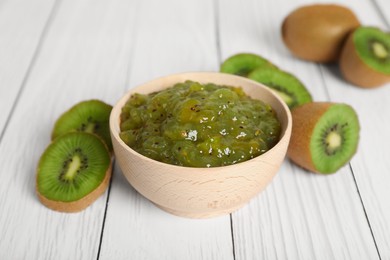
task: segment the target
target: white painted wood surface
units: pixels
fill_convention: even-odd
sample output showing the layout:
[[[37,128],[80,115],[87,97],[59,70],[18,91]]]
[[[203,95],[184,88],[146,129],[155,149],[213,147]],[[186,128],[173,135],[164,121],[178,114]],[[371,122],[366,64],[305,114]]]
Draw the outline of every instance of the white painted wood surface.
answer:
[[[35,58],[39,51],[39,46],[43,40],[45,34],[45,30],[50,19],[50,15],[53,10],[54,1],[44,0],[34,1],[17,0],[13,1],[4,1],[0,3],[0,111],[0,133],[2,132],[20,90],[23,86],[27,75],[28,75]]]
[[[349,166],[343,168],[338,174],[326,177],[309,174],[286,161],[285,166],[280,172],[279,176],[260,198],[250,204],[248,208],[233,214],[234,239],[237,259],[253,259],[260,255],[266,258],[323,259],[373,259],[378,257],[360,201]],[[280,27],[284,17],[299,5],[310,1],[298,3],[281,1],[266,2],[262,4],[258,1],[247,1],[244,7],[236,1],[231,1],[230,6],[226,1],[221,6],[220,22],[222,59],[224,59],[232,54],[246,50],[264,55],[281,68],[293,73],[303,81],[313,95],[314,100],[320,101],[335,100],[328,97],[328,87],[322,76],[322,68],[314,63],[298,60],[290,54],[280,39]],[[227,40],[232,33],[241,40],[235,42]],[[233,22],[231,18],[234,14],[236,18]],[[253,226],[253,218],[258,219]],[[267,228],[268,232],[260,232]],[[275,224],[269,226],[270,221]],[[263,27],[268,29],[259,30]]]
[[[388,84],[384,87],[369,91],[355,87],[347,83],[342,80],[336,67],[323,67],[322,71],[325,83],[328,89],[331,100],[351,104],[357,111],[361,125],[362,125],[359,152],[351,161],[351,165],[362,200],[378,249],[380,256],[384,259],[390,259],[390,203],[389,205],[390,177],[389,173],[390,165],[390,153],[385,150],[390,144],[390,125],[385,123],[377,123],[387,121],[390,115],[390,104],[388,100],[390,97],[390,88]],[[362,24],[378,27],[390,32],[389,22],[390,6],[390,1],[382,1],[358,1],[354,4],[349,1],[342,1],[346,4],[351,4],[359,18]]]
[[[2,211],[1,218],[0,259],[93,259],[97,257],[106,204],[106,195],[97,200],[88,210],[74,214],[59,213],[49,210],[39,203],[35,194],[35,169],[40,155],[48,144],[51,130],[55,120],[61,113],[80,100],[98,98],[110,103],[116,100],[124,89],[127,76],[130,36],[133,25],[128,11],[134,10],[133,3],[126,1],[64,1],[58,3],[57,12],[48,29],[45,41],[40,45],[41,50],[32,69],[23,92],[7,128],[0,146],[1,175],[3,179],[0,185],[0,207]]]
[[[300,5],[314,2],[309,0],[237,1],[190,1],[168,0],[127,1],[123,0],[35,1],[0,1],[0,130],[6,129],[0,141],[0,259],[390,259],[390,167],[388,147],[390,143],[390,84],[376,90],[365,90],[354,87],[341,79],[336,65],[320,65],[295,59],[284,46],[280,37],[280,25],[285,15]],[[35,168],[40,155],[48,144],[52,125],[60,113],[79,101],[96,97],[113,105],[126,90],[151,79],[168,74],[189,71],[217,71],[221,60],[238,52],[254,52],[264,56],[282,68],[295,74],[305,83],[315,99],[349,103],[357,110],[362,126],[359,150],[350,164],[332,176],[323,176],[307,173],[286,160],[278,175],[267,189],[242,209],[229,216],[203,220],[195,220],[176,217],[162,211],[138,194],[125,180],[117,165],[110,190],[88,209],[78,214],[55,213],[41,205],[35,195]],[[339,0],[355,12],[363,24],[374,25],[390,30],[390,2],[386,0],[367,0],[355,1]]]

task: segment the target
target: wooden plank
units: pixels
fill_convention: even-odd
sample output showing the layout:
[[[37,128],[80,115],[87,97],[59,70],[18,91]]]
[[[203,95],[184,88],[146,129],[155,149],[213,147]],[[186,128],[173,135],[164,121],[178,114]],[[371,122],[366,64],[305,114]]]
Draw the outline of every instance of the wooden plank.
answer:
[[[106,219],[100,259],[233,259],[229,216],[202,220],[187,219],[174,216],[162,211],[134,191],[126,181],[117,166],[112,185]],[[188,71],[216,70],[218,66],[216,51],[216,42],[213,24],[214,18],[212,2],[206,1],[184,1],[175,0],[162,2],[156,1],[142,1],[137,8],[137,36],[131,58],[130,79],[129,84],[131,88],[142,82],[164,75]]]
[[[358,113],[361,126],[361,134],[358,152],[351,162],[351,164],[370,225],[380,255],[382,259],[390,259],[390,191],[389,187],[390,179],[389,173],[390,165],[388,147],[390,144],[390,124],[388,121],[390,114],[390,83],[376,89],[362,89],[346,82],[342,79],[341,75],[336,67],[324,67],[322,70],[329,93],[331,99],[338,102],[344,102],[353,106]],[[379,0],[375,3],[375,1],[355,1],[352,3],[346,0],[343,3],[352,5],[362,24],[378,27],[386,31],[390,31],[390,2]]]
[[[385,0],[371,0],[379,15],[382,21],[381,22],[386,26],[381,29],[384,29],[388,31],[390,30],[390,2]]]
[[[306,172],[286,160],[279,174],[265,192],[252,201],[248,206],[233,214],[233,227],[236,259],[347,259],[377,259],[378,255],[376,249],[355,184],[354,179],[349,166],[343,167],[337,174],[329,176],[314,175]],[[302,80],[317,101],[324,101],[329,99],[327,92],[331,88],[325,79],[329,75],[322,75],[324,70],[316,64],[299,60],[293,57],[281,42],[280,28],[282,21],[287,14],[295,8],[311,1],[273,1],[269,2],[249,1],[244,5],[234,1],[225,1],[220,6],[220,40],[222,59],[239,52],[252,52],[260,54],[269,59],[281,68],[294,74]],[[363,6],[370,8],[367,2]]]
[[[0,134],[5,125],[19,91],[23,83],[23,80],[28,72],[38,45],[43,34],[45,26],[48,22],[49,16],[53,8],[55,1],[44,0],[32,1],[17,0],[15,1],[4,1],[0,5],[0,111]]]
[[[133,1],[106,1],[84,0],[80,1],[63,1],[48,31],[46,39],[41,47],[41,51],[30,74],[23,93],[12,117],[0,147],[0,162],[2,166],[2,180],[0,184],[0,207],[3,211],[0,215],[0,259],[96,259],[106,204],[106,194],[90,207],[80,213],[70,214],[54,212],[41,205],[35,194],[35,170],[40,155],[48,144],[53,124],[60,114],[77,102],[82,100],[96,98],[112,103],[121,96],[126,84],[132,38],[133,21],[135,9]]]

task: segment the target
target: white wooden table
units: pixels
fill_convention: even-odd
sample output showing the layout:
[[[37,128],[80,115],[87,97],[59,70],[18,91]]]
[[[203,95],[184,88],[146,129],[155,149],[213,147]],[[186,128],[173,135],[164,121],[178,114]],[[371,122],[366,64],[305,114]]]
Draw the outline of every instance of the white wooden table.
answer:
[[[244,1],[222,0],[163,1],[151,0],[34,0],[0,0],[0,259],[291,259],[390,259],[390,84],[378,89],[366,90],[352,86],[341,78],[337,65],[322,65],[295,59],[281,42],[280,28],[283,18],[296,7],[313,1],[307,0],[248,0]],[[232,214],[216,218],[199,220],[180,218],[163,212],[137,193],[125,180],[118,166],[115,167],[112,182],[107,192],[82,213],[70,214],[54,212],[41,205],[35,194],[35,170],[39,157],[49,143],[51,129],[56,118],[64,111],[79,101],[94,98],[113,104],[129,89],[154,78],[174,73],[192,71],[218,71],[221,61],[238,52],[253,52],[264,56],[285,70],[292,72],[302,80],[317,101],[346,102],[357,110],[362,127],[359,149],[349,165],[342,168],[337,174],[326,176],[311,174],[295,166],[286,159],[277,176],[267,189],[243,208]],[[355,1],[341,0],[337,2],[352,8],[363,24],[377,26],[390,31],[390,0],[365,0]]]

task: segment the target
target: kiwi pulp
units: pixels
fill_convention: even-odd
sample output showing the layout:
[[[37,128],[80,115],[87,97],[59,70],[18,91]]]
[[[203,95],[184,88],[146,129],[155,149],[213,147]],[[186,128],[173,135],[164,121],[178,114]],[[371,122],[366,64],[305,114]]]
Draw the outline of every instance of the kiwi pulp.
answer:
[[[340,59],[340,69],[344,78],[355,85],[364,88],[372,88],[381,86],[390,81],[390,34],[386,33],[375,27],[360,27],[350,34],[343,48]]]
[[[372,27],[361,27],[354,32],[353,40],[356,47],[356,50],[359,56],[368,66],[377,71],[386,74],[390,75],[390,34],[383,33],[380,29]]]
[[[97,136],[93,134],[78,132],[74,132],[65,134],[57,138],[50,144],[42,155],[39,162],[37,172],[37,192],[40,199],[43,204],[52,209],[65,212],[74,212],[82,210],[89,205],[103,193],[108,185],[111,174],[111,156],[104,142]]]
[[[275,68],[277,67],[266,59],[258,55],[250,53],[240,53],[230,57],[223,62],[220,68],[220,72],[232,74],[246,77],[250,72],[257,68]]]
[[[112,106],[98,100],[87,100],[89,101],[84,101],[77,104],[61,115],[55,123],[54,128],[52,132],[52,140],[68,132],[75,131],[82,132],[93,133],[99,136],[104,140],[110,151],[112,151],[112,144],[110,136],[109,125],[109,118],[112,108]]]
[[[276,69],[259,68],[251,72],[247,77],[251,79],[266,85],[272,89],[283,99],[290,109],[292,109],[298,106],[312,101],[312,98],[310,94],[303,84],[293,75],[284,71]]]
[[[311,102],[303,105],[292,111],[293,125],[291,138],[287,154],[291,160],[300,166],[313,172],[327,174],[335,172],[349,161],[356,152],[358,144],[360,127],[357,115],[353,108],[345,104],[322,102]]]

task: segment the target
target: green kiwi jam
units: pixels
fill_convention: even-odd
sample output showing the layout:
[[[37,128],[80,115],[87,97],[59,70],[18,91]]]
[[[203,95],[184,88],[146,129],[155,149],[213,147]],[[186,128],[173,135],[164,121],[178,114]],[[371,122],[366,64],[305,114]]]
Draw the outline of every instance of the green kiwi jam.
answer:
[[[255,157],[264,153],[273,147],[279,140],[281,127],[274,110],[267,104],[259,100],[253,99],[246,95],[241,87],[221,86],[210,83],[206,85],[191,81],[187,81],[161,91],[145,95],[136,93],[131,96],[122,109],[121,114],[120,137],[127,145],[144,156],[163,162],[176,165],[194,167],[212,167],[229,165],[241,162]]]

